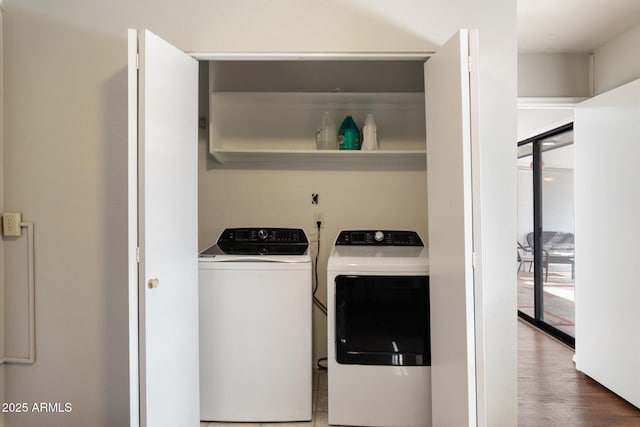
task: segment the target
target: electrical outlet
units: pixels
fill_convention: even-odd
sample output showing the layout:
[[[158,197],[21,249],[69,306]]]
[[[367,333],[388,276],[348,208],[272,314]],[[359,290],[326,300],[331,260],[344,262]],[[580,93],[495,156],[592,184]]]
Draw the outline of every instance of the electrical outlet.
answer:
[[[317,226],[318,221],[321,222],[321,228],[324,228],[324,214],[320,212],[315,212],[313,215],[313,221],[314,227],[318,227]]]
[[[20,227],[21,219],[21,213],[7,212],[3,214],[2,218],[3,228],[3,232],[4,236],[21,236],[21,225]]]

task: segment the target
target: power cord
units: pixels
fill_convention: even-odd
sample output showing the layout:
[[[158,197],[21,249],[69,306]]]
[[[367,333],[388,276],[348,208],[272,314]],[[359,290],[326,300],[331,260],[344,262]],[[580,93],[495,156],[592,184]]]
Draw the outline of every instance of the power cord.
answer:
[[[327,308],[315,295],[317,291],[319,282],[318,279],[318,261],[320,254],[320,237],[321,221],[316,221],[317,231],[317,247],[315,260],[314,265],[314,273],[315,281],[312,295],[313,299],[313,303],[318,307],[325,316],[327,316]],[[327,360],[327,357],[322,357],[317,360],[316,364],[319,370],[327,370],[327,366],[320,363]]]
[[[314,275],[315,281],[313,290],[312,295],[313,302],[320,310],[326,317],[327,314],[327,308],[315,295],[317,291],[319,283],[318,278],[318,261],[320,254],[320,232],[322,221],[316,221],[317,231],[317,246],[316,255],[314,263]]]
[[[315,282],[313,290],[313,295],[315,295],[317,291],[318,287],[318,261],[320,254],[320,237],[321,221],[316,221],[317,229],[317,248],[316,253],[314,270],[315,274]]]

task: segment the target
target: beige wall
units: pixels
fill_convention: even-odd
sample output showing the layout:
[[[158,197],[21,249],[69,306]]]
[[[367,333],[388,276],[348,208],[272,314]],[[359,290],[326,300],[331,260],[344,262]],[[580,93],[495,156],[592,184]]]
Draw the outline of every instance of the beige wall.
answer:
[[[590,83],[589,54],[544,54],[529,53],[518,55],[518,97],[585,97],[590,96]]]
[[[640,23],[597,48],[593,52],[593,76],[590,76],[589,54],[544,54],[530,53],[518,55],[518,97],[587,97],[597,95],[636,79],[640,77],[640,57],[637,53],[640,42]],[[590,80],[593,80],[593,93],[590,93]]]
[[[215,160],[210,160],[205,141],[200,146],[199,212],[199,240],[201,250],[213,244],[224,228],[235,226],[280,226],[304,228],[311,239],[316,233],[313,218],[314,211],[324,214],[324,226],[321,230],[320,255],[318,264],[319,282],[317,294],[320,300],[326,303],[326,267],[327,259],[336,236],[341,229],[405,229],[418,231],[426,242],[427,236],[426,171],[379,171],[373,170],[337,171],[329,169],[309,170],[260,170],[250,169],[227,170],[216,168]],[[326,318],[314,308],[314,360],[327,355],[326,328]],[[311,193],[319,193],[319,204],[315,207],[311,203]],[[207,169],[207,164],[214,168]]]
[[[531,53],[518,55],[518,97],[588,97],[597,95],[634,80],[640,78],[640,57],[637,53],[640,45],[640,23],[594,50],[593,55],[593,66],[591,72],[589,62],[590,54],[541,54]],[[530,111],[519,114],[519,137],[525,134],[529,135],[531,130],[536,127],[538,122],[544,121],[544,115],[552,116],[547,121],[547,128],[558,122],[557,117],[563,113],[545,112],[537,115]],[[589,90],[592,84],[594,93]]]
[[[595,96],[619,86],[640,78],[640,40],[640,23],[594,51],[594,66]]]
[[[594,96],[634,80],[640,78],[640,57],[637,53],[640,47],[640,23],[596,49],[593,53],[593,65],[590,72],[589,58],[591,54],[518,54],[518,97],[564,97],[577,98]],[[572,111],[553,109],[528,109],[518,111],[518,140],[535,135],[559,125],[574,120]],[[589,89],[593,85],[593,94]]]
[[[3,90],[2,86],[3,82],[3,60],[4,56],[3,49],[3,21],[2,0],[0,0],[0,212],[4,212],[3,182],[4,172],[2,159],[3,155],[2,151],[3,147],[2,141],[3,129],[2,119],[3,115]],[[4,254],[4,239],[0,239],[0,332],[0,359],[5,357],[5,353],[4,336],[5,332],[4,297],[5,283]],[[0,402],[5,402],[5,369],[4,365],[0,365]],[[0,427],[4,427],[5,423],[5,418],[4,413],[0,412]]]
[[[518,98],[585,98],[590,96],[591,85],[590,64],[590,54],[559,54],[527,53],[518,55]],[[539,134],[573,120],[573,108],[560,109],[556,107],[550,108],[551,102],[547,106],[540,108],[524,108],[518,110],[517,128],[518,132],[517,140],[519,141]]]
[[[486,285],[482,293],[484,353],[480,355],[485,369],[481,383],[489,426],[514,426],[516,413],[515,274],[511,242],[515,239],[515,104],[516,90],[515,3],[506,0],[400,1],[395,2],[355,0],[257,2],[246,0],[131,1],[7,0],[4,18],[5,101],[4,136],[5,208],[20,210],[36,224],[37,363],[31,367],[6,367],[7,400],[73,402],[74,411],[69,414],[9,416],[9,426],[119,426],[128,424],[126,218],[126,28],[145,26],[186,51],[381,51],[434,50],[460,27],[480,28],[480,127],[482,151],[483,274]],[[311,227],[310,191],[320,192],[320,207],[325,216],[322,261],[338,229],[352,224],[416,228],[426,235],[424,172],[367,172],[294,171],[206,169],[205,142],[201,142],[200,239],[201,248],[214,241],[220,229],[233,221]],[[412,209],[402,210],[390,204],[380,213],[374,200],[382,195],[400,204],[411,200]],[[266,193],[296,209],[274,208]],[[316,354],[322,353],[322,327],[316,327]],[[18,272],[7,267],[7,287]],[[228,193],[231,187],[242,188],[241,197]],[[273,209],[256,208],[255,199]],[[356,193],[361,203],[349,201]]]

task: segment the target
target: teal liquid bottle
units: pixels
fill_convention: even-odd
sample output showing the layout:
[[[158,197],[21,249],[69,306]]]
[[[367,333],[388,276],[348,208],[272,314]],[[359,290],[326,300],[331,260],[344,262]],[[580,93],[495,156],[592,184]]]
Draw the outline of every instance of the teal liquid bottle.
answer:
[[[361,144],[361,136],[360,131],[353,119],[351,115],[347,115],[343,121],[339,129],[338,134],[338,148],[341,150],[360,150]]]

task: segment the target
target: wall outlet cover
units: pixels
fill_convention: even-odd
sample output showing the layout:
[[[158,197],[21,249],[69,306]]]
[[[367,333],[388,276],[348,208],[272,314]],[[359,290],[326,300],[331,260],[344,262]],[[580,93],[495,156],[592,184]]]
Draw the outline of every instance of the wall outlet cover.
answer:
[[[11,212],[5,212],[2,216],[2,225],[3,235],[8,237],[11,236],[17,237],[21,236],[21,213]]]

